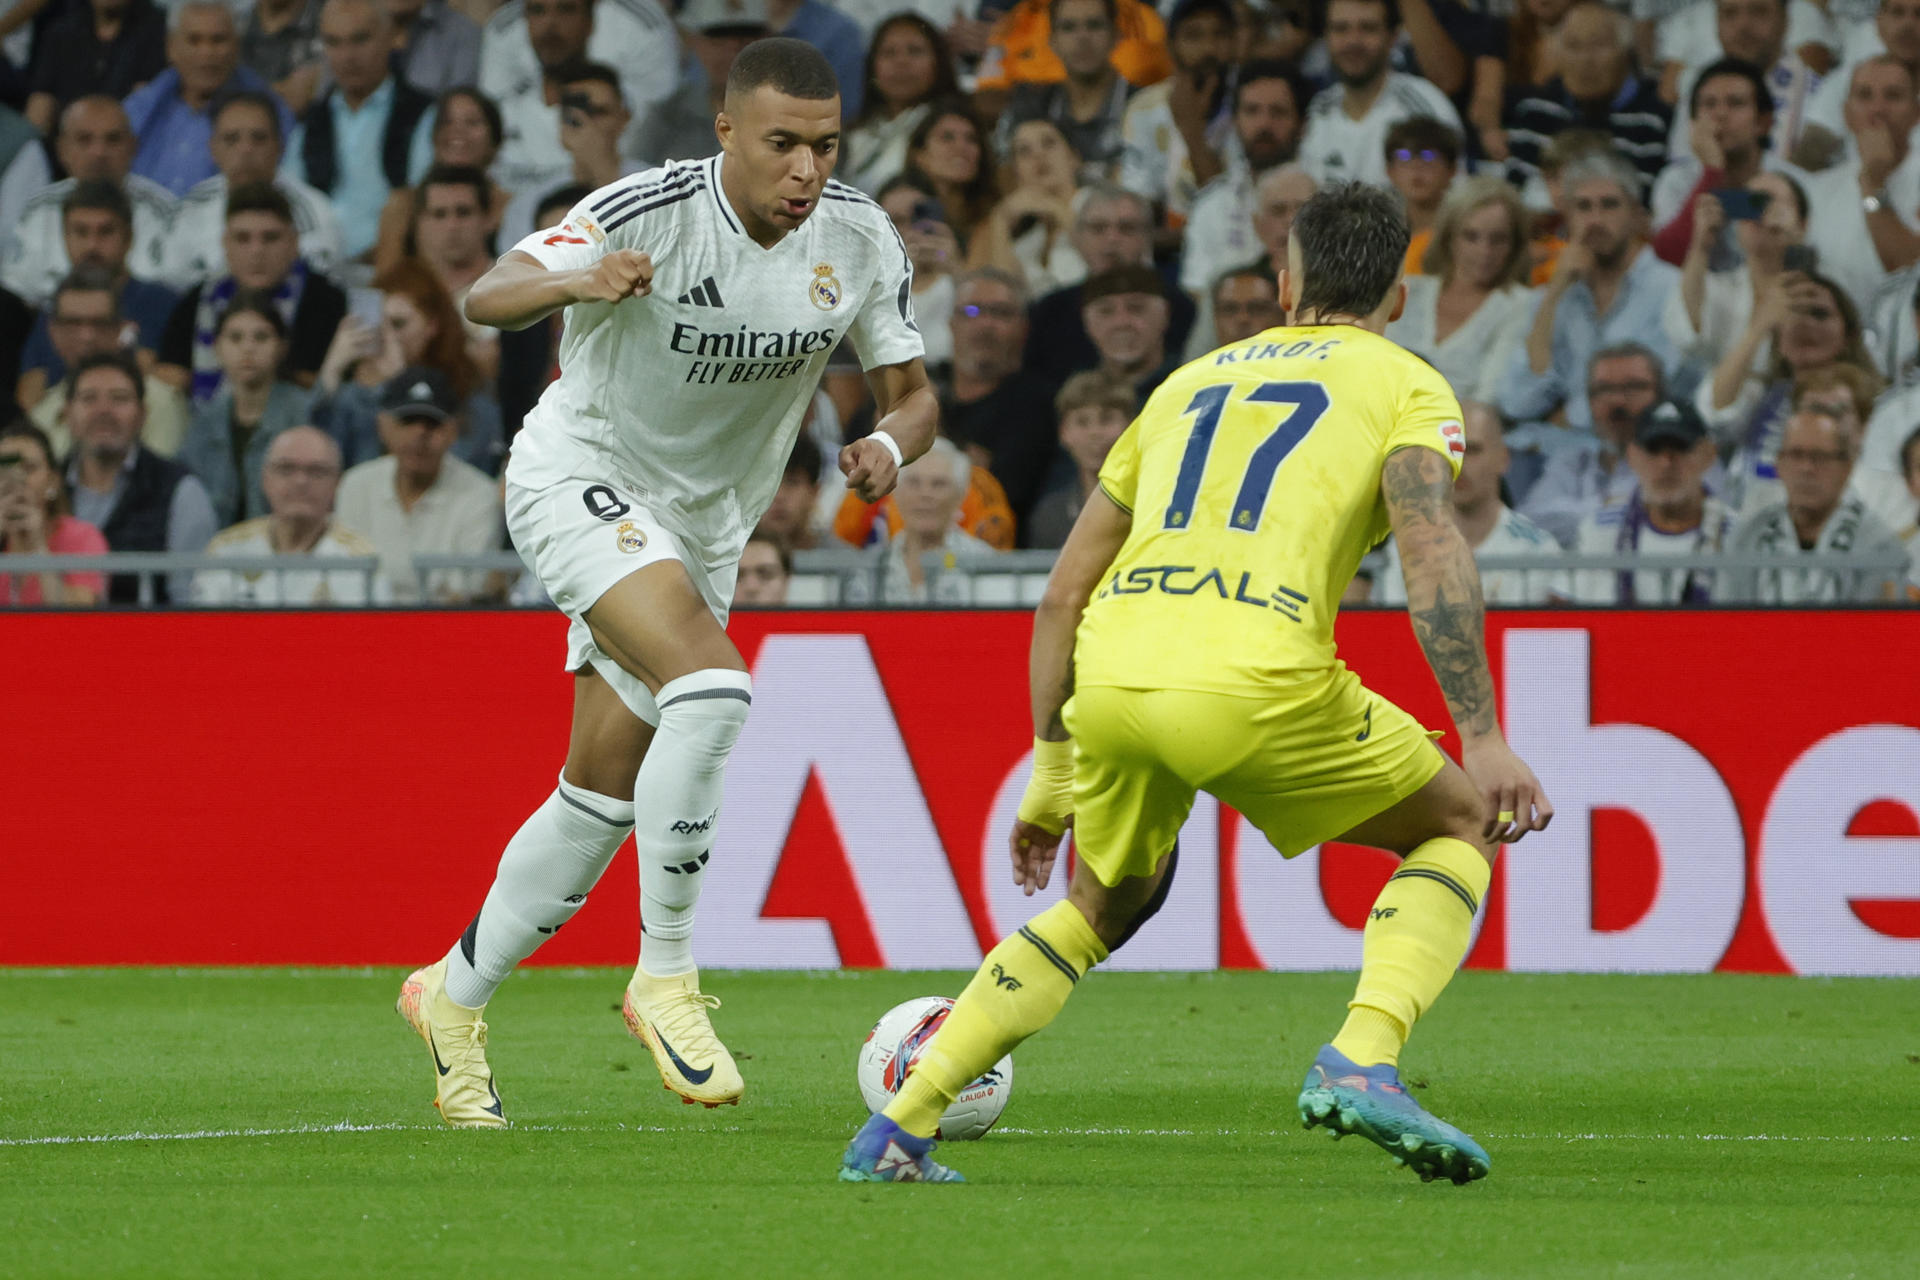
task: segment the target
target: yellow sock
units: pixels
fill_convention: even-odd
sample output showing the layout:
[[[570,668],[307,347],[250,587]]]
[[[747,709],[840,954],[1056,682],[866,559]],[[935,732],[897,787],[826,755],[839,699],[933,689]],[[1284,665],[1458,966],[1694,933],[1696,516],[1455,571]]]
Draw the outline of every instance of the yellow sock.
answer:
[[[933,1137],[942,1114],[957,1094],[1021,1042],[1046,1026],[1057,1016],[1080,977],[1109,954],[1078,908],[1063,900],[1037,916],[990,951],[937,1034],[924,1050],[920,1062],[884,1113],[912,1135]]]
[[[1332,1045],[1358,1065],[1395,1064],[1414,1024],[1438,997],[1466,955],[1473,917],[1489,886],[1492,867],[1474,847],[1454,838],[1437,838],[1418,846],[1389,880],[1375,902],[1364,932],[1362,969],[1348,1018]]]

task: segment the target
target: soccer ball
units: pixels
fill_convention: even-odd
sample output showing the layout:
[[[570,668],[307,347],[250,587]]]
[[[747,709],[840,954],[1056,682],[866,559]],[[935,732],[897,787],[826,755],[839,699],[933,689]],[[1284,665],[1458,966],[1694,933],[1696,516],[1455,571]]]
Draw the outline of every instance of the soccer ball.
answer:
[[[931,996],[906,1001],[885,1013],[870,1031],[861,1048],[857,1065],[857,1082],[870,1113],[878,1114],[898,1091],[955,1004],[947,997]],[[936,1136],[944,1140],[974,1140],[984,1135],[999,1119],[1009,1100],[1013,1076],[1013,1060],[1010,1054],[960,1092],[942,1116]]]

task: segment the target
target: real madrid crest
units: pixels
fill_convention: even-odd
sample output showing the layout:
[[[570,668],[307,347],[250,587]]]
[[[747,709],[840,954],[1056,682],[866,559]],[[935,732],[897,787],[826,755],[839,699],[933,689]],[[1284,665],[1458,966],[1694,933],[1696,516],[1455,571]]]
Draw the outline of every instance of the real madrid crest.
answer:
[[[814,277],[809,286],[809,298],[813,305],[820,310],[829,311],[836,308],[841,298],[840,284],[830,264],[822,263],[813,267]]]
[[[617,526],[616,533],[618,549],[624,553],[634,554],[643,550],[647,544],[645,534],[632,523],[623,521]]]

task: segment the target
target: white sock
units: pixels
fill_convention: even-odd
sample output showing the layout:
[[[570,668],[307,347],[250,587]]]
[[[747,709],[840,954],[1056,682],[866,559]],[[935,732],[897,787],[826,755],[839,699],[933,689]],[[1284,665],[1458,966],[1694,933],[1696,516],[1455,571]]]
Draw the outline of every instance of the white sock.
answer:
[[[573,786],[562,777],[555,792],[523,824],[506,846],[495,879],[478,914],[448,955],[446,993],[455,1004],[470,1008],[482,1008],[509,974],[578,911],[633,826],[634,805]]]
[[[661,720],[635,782],[635,806],[649,821],[635,832],[641,891],[642,969],[655,977],[675,976],[694,970],[691,940],[695,908],[712,845],[727,759],[744,725],[751,702],[751,679],[745,672],[707,668],[665,683],[656,694]]]

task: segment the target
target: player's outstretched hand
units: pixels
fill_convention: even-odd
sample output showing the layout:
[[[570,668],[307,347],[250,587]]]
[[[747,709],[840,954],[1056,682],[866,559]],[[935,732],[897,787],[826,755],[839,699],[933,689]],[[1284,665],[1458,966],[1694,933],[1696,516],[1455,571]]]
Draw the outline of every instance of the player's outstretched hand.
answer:
[[[617,303],[630,296],[643,297],[650,292],[654,269],[650,255],[636,250],[624,249],[609,253],[585,273],[577,291],[576,302]]]
[[[1054,833],[1032,823],[1016,820],[1010,841],[1014,881],[1029,896],[1047,887],[1065,832]],[[1070,816],[1066,822],[1069,829],[1072,821]]]
[[[891,454],[883,443],[863,437],[844,447],[839,454],[838,463],[847,480],[847,485],[863,502],[874,503],[891,493],[897,483],[898,471]]]
[[[1484,808],[1484,837],[1504,843],[1514,843],[1530,831],[1545,830],[1553,815],[1553,807],[1529,766],[1501,739],[1493,736],[1469,745],[1463,750],[1463,767],[1482,795]]]

